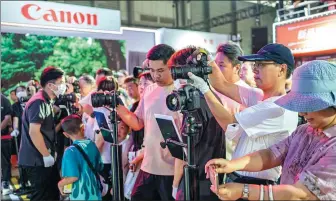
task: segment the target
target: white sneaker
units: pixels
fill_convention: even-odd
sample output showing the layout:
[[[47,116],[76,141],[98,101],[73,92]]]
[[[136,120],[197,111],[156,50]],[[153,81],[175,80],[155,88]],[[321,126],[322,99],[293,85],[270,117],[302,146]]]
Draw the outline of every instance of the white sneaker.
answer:
[[[9,182],[7,181],[3,181],[2,184],[2,195],[8,195],[12,193],[13,192],[11,188],[10,190]]]

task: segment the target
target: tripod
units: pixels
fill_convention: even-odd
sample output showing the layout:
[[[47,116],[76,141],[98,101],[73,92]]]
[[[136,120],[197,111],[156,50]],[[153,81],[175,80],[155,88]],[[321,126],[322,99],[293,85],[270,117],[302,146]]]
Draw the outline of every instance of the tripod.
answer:
[[[112,186],[113,192],[112,196],[113,200],[118,200],[122,201],[125,200],[124,195],[123,175],[122,162],[122,147],[123,146],[118,143],[118,122],[116,110],[117,102],[117,96],[116,92],[113,93],[115,93],[113,97],[114,101],[112,102],[115,104],[111,104],[112,112],[111,110],[110,119],[113,126],[113,139],[114,141],[111,146],[111,159],[112,181]]]
[[[165,142],[161,142],[160,144],[162,148],[165,148],[168,144],[176,146],[183,148],[187,148],[187,165],[184,166],[184,179],[185,183],[184,194],[184,200],[199,200],[199,194],[198,171],[198,167],[196,163],[195,156],[194,136],[197,135],[199,130],[203,125],[195,122],[195,118],[191,115],[189,111],[182,111],[184,117],[183,121],[185,124],[184,131],[183,135],[187,136],[187,144],[183,143],[170,139],[165,140]]]

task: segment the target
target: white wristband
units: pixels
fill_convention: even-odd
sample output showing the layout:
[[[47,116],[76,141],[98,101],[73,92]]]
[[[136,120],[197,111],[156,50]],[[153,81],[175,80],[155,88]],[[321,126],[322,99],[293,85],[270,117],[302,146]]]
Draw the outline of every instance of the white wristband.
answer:
[[[262,201],[264,200],[264,185],[260,185],[260,196],[259,200]]]
[[[272,201],[274,200],[273,195],[272,185],[269,185],[269,200]]]

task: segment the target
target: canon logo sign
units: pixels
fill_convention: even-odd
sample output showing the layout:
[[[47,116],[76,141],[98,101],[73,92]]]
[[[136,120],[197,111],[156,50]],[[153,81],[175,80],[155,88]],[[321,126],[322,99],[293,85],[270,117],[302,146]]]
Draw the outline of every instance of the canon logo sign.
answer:
[[[97,26],[98,24],[97,14],[91,14],[87,13],[75,12],[59,10],[57,11],[52,9],[48,9],[42,8],[38,5],[32,3],[30,4],[26,4],[21,7],[21,13],[26,19],[35,21],[38,20],[43,20],[49,22],[65,23],[82,25],[83,24],[93,26]]]

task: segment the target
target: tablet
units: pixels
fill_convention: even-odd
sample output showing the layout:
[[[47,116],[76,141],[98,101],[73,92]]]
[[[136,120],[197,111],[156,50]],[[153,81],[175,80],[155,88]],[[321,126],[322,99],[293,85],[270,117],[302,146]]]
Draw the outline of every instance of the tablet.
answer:
[[[169,139],[184,143],[175,123],[175,122],[172,116],[165,115],[159,114],[154,114],[156,120],[160,129],[162,135],[165,141]],[[167,146],[169,150],[173,157],[178,158],[182,160],[184,159],[183,154],[184,152],[184,156],[187,156],[187,152],[186,148],[183,148],[179,146],[172,144],[168,144]]]

